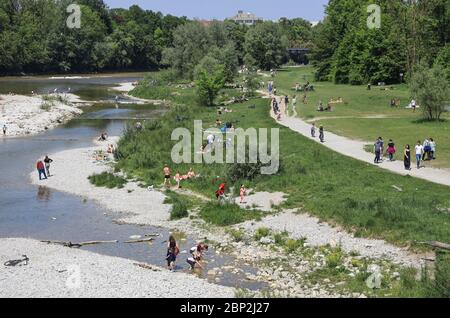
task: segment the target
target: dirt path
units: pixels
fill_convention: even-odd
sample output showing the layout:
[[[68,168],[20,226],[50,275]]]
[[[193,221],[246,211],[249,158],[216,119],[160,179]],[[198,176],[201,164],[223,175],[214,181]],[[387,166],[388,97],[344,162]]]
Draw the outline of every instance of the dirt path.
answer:
[[[365,151],[364,148],[370,142],[354,140],[331,133],[326,131],[326,126],[325,129],[325,141],[323,145],[339,153],[365,162],[374,165],[374,155]],[[420,169],[415,169],[415,159],[412,158],[411,166],[413,167],[412,170],[408,171],[404,169],[403,160],[398,160],[393,162],[385,161],[377,166],[379,167],[401,175],[407,175],[443,185],[450,186],[450,171],[443,169],[424,167]],[[302,135],[319,143],[320,142],[318,138],[311,138],[310,131],[311,124],[297,117],[286,117],[284,114],[284,106],[280,107],[282,113],[281,120],[277,120],[278,123]],[[276,120],[276,116],[273,112],[272,107],[270,107],[270,116]],[[269,98],[267,92],[260,91],[265,98]],[[279,101],[279,96],[276,97]],[[414,150],[412,150],[413,155]]]

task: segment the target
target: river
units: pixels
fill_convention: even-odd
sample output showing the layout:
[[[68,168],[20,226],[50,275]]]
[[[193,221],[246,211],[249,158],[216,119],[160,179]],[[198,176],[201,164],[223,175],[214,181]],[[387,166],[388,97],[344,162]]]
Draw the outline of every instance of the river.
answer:
[[[143,77],[143,73],[129,73],[67,78],[53,77],[0,78],[0,94],[12,92],[16,94],[31,95],[32,91],[39,93],[53,92],[55,88],[61,93],[70,92],[85,100],[95,101],[94,106],[83,108],[84,114],[59,127],[34,136],[11,138],[0,138],[0,237],[22,237],[43,240],[58,240],[76,242],[99,240],[117,240],[123,242],[133,235],[160,233],[153,243],[131,244],[102,244],[83,247],[83,249],[102,254],[121,257],[165,267],[165,250],[169,229],[114,223],[114,215],[92,201],[41,186],[30,185],[29,173],[33,171],[36,159],[59,151],[91,146],[93,138],[105,131],[110,135],[120,135],[127,121],[158,118],[164,111],[164,106],[146,105],[139,105],[123,96],[119,97],[119,103],[114,102],[119,93],[111,89],[119,83],[138,81]],[[258,289],[262,287],[261,283],[246,280],[243,275],[225,271],[220,278],[220,284],[241,288]],[[210,250],[207,255],[208,261],[205,269],[195,274],[207,279],[207,270],[226,265],[236,265],[233,258]],[[187,250],[196,243],[194,238],[177,233],[182,250]],[[188,266],[185,262],[186,254],[180,254],[177,270],[189,273]],[[257,269],[245,266],[237,266],[246,272],[254,274]]]

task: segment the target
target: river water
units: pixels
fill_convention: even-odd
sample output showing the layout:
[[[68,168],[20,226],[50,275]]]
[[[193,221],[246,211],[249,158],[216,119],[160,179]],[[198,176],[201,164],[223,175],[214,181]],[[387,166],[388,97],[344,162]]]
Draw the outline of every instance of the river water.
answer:
[[[78,242],[97,240],[117,240],[123,242],[133,235],[160,234],[153,243],[125,244],[102,244],[83,247],[83,249],[106,255],[122,257],[159,266],[165,266],[166,241],[169,234],[169,229],[114,223],[114,215],[94,202],[44,187],[30,185],[29,172],[34,171],[36,158],[59,151],[91,146],[93,138],[105,131],[110,135],[120,135],[127,121],[156,118],[164,112],[164,106],[146,105],[138,105],[122,96],[116,104],[115,99],[119,93],[110,89],[119,83],[136,81],[142,78],[142,73],[105,75],[100,77],[76,78],[31,77],[27,78],[0,78],[0,94],[11,93],[30,95],[32,91],[39,93],[53,92],[55,88],[60,92],[70,92],[79,95],[81,99],[95,101],[94,106],[83,108],[84,114],[64,125],[37,135],[17,138],[0,138],[0,237],[22,237],[43,240],[56,240]],[[263,288],[263,284],[246,280],[244,275],[225,271],[219,283],[228,286],[255,289]],[[229,265],[236,265],[233,258],[224,254],[218,255],[211,249],[207,255],[208,262],[204,270],[194,274],[207,280],[207,269]],[[196,238],[186,236],[182,233],[176,233],[182,251],[187,250],[195,244]],[[183,253],[179,257],[177,271],[189,272],[188,266],[185,260],[188,255]],[[256,269],[242,265],[237,266],[245,272],[254,274]]]

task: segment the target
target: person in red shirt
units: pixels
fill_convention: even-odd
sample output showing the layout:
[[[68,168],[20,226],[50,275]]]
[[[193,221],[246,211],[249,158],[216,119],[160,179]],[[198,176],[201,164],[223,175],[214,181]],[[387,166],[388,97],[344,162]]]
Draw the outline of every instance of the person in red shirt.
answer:
[[[39,174],[39,180],[42,180],[42,174],[44,177],[44,179],[47,179],[47,176],[45,171],[45,167],[44,163],[40,160],[38,161],[36,166]]]

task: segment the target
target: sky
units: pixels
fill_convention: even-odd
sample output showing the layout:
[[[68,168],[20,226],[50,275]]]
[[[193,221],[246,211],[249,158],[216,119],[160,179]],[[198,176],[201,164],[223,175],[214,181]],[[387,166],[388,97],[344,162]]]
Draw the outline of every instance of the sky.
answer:
[[[269,20],[277,20],[281,17],[294,18],[298,17],[303,18],[312,22],[320,21],[324,15],[324,7],[328,2],[328,0],[103,0],[111,8],[127,8],[134,4],[138,5],[144,9],[156,11],[160,11],[165,14],[171,14],[177,16],[187,16],[188,18],[211,19],[217,19],[222,20],[236,14],[238,10],[242,10],[246,12],[251,12],[262,18]]]

